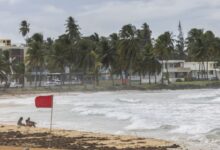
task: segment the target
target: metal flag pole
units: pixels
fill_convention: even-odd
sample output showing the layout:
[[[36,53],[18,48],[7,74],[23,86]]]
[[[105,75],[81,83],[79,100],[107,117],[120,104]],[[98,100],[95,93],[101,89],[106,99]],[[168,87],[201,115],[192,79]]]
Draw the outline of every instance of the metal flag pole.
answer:
[[[50,133],[52,133],[52,127],[53,115],[53,107],[52,105],[51,112],[50,125]]]
[[[52,146],[52,129],[53,115],[53,95],[52,97],[52,102],[51,111],[50,124],[50,129],[49,134],[50,132],[49,137],[49,148],[53,147]]]
[[[52,98],[52,103],[51,112],[50,125],[50,133],[52,133],[52,127],[53,115],[53,95]]]

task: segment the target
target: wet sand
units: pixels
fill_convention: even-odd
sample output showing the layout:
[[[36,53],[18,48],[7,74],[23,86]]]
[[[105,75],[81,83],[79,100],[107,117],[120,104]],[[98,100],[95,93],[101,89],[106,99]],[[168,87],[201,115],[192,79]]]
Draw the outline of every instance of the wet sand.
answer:
[[[63,149],[82,150],[141,150],[170,150],[178,149],[179,146],[171,142],[161,140],[153,139],[149,139],[137,137],[129,136],[119,136],[106,134],[86,132],[76,131],[72,130],[68,130],[54,129],[51,135],[48,133],[48,129],[44,128],[36,128],[20,127],[9,125],[0,125],[0,149],[11,150],[23,150],[26,146],[34,150],[43,150],[49,148],[53,150]]]

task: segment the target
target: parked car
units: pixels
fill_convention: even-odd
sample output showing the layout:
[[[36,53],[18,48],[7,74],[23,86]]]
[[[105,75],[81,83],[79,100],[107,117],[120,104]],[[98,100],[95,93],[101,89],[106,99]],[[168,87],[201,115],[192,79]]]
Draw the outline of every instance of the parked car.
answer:
[[[48,81],[43,85],[46,86],[54,86],[61,85],[61,81],[57,79],[49,81]]]
[[[212,81],[217,81],[219,79],[217,77],[213,77],[209,79]]]
[[[16,82],[11,82],[9,87],[13,88],[17,88],[22,87],[22,84],[20,84]]]

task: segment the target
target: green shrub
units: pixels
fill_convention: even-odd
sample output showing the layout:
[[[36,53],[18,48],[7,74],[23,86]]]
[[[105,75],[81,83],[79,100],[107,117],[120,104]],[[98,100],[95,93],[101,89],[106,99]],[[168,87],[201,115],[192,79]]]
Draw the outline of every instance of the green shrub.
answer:
[[[176,82],[184,82],[180,79],[177,79]]]

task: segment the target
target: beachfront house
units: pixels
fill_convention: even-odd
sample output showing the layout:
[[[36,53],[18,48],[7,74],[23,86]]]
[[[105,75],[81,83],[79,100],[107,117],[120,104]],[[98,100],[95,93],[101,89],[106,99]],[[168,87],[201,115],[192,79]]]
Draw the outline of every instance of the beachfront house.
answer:
[[[189,77],[190,69],[189,67],[185,67],[184,62],[185,64],[185,60],[169,60],[165,61],[162,62],[161,60],[160,62],[162,66],[161,75],[160,74],[159,78],[160,76],[162,81],[162,77],[164,81],[167,81],[168,80],[167,77],[169,77],[169,80],[171,82],[181,81],[185,81],[185,79]]]
[[[162,76],[164,81],[167,81],[167,77],[169,76],[169,81],[172,82],[190,80],[215,80],[219,79],[220,75],[220,70],[217,65],[217,62],[215,61],[203,62],[187,62],[184,60],[169,60],[165,61],[160,61],[160,62],[162,66],[161,75],[157,76],[162,80]]]
[[[199,79],[203,80],[201,79],[210,79],[208,80],[218,79],[219,70],[217,64],[217,62],[215,61],[211,61],[207,62],[184,62],[184,66],[187,68],[190,68],[190,73],[191,79],[199,80]]]

